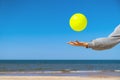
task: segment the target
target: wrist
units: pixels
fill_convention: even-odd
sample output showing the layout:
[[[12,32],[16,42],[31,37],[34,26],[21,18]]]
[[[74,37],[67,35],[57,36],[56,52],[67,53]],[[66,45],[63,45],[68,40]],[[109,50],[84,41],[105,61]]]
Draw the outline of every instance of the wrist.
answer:
[[[88,42],[84,43],[84,47],[88,48],[88,43],[86,43]]]

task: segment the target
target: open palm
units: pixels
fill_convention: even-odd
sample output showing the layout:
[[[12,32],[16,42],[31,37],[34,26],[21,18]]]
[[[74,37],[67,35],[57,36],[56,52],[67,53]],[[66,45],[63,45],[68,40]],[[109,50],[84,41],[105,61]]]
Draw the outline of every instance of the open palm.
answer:
[[[88,45],[88,43],[84,42],[75,41],[71,41],[67,43],[73,46],[80,46],[87,47]]]

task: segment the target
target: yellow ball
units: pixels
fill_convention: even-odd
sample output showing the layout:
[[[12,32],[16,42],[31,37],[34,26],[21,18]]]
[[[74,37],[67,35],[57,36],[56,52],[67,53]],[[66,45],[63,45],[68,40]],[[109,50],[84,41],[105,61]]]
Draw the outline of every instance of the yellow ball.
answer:
[[[69,23],[71,27],[74,31],[81,31],[85,29],[87,25],[87,18],[85,17],[86,16],[80,13],[76,13],[75,15],[74,13],[70,19]]]

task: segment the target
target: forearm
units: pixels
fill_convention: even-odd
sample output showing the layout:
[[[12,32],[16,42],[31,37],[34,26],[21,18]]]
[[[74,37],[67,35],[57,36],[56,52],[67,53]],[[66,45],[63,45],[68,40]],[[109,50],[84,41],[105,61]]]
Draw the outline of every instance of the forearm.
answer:
[[[88,47],[96,50],[100,50],[109,49],[113,47],[119,43],[120,43],[120,23],[111,34],[106,38],[101,38],[91,41],[93,42],[88,43]]]
[[[101,38],[94,40],[93,41],[88,43],[88,47],[93,49],[96,50],[102,50],[109,49],[113,47],[119,43],[120,43],[120,37],[110,37],[106,38]]]

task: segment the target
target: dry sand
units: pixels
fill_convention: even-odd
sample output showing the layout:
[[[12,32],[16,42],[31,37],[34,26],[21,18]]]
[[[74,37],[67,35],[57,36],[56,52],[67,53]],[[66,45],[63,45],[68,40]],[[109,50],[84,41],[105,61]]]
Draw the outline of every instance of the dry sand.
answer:
[[[0,80],[120,80],[120,77],[108,77],[98,76],[90,77],[86,77],[72,76],[0,76]]]

